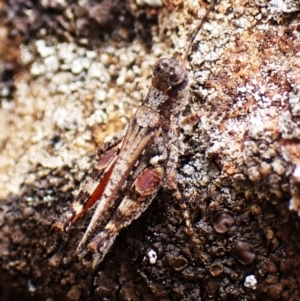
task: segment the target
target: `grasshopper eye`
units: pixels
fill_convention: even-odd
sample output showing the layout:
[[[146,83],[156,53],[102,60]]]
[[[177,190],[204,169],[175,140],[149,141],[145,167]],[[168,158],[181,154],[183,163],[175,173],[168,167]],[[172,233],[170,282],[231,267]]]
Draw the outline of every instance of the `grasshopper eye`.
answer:
[[[170,78],[169,82],[172,87],[175,86],[179,85],[184,81],[186,80],[186,71],[179,65],[175,65],[170,72],[169,77]]]

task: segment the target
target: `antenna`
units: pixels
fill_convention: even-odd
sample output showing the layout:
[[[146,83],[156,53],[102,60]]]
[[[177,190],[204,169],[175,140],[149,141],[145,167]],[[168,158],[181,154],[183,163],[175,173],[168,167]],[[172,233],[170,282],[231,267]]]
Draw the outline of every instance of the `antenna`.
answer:
[[[189,52],[196,37],[206,20],[209,14],[213,9],[217,1],[218,0],[211,0],[211,3],[207,9],[204,16],[202,18],[198,25],[192,34],[190,41],[186,50],[183,58],[183,62],[186,62],[187,58],[189,54]]]

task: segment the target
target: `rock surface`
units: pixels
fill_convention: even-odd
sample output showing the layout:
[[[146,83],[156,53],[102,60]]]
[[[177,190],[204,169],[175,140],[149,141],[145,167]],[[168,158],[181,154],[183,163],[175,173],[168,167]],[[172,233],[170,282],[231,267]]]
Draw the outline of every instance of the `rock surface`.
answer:
[[[161,189],[150,207],[141,218],[122,231],[102,264],[94,272],[84,266],[74,252],[90,218],[92,211],[73,226],[67,234],[61,235],[51,229],[60,214],[66,210],[79,189],[80,184],[96,162],[96,147],[123,128],[133,115],[142,98],[137,82],[149,86],[152,67],[158,58],[175,56],[184,51],[189,37],[207,8],[207,3],[190,0],[146,1],[104,1],[99,2],[44,0],[39,2],[10,0],[0,2],[1,15],[0,28],[0,99],[0,198],[0,300],[294,300],[299,300],[300,262],[299,226],[300,202],[300,118],[300,26],[299,1],[238,1],[220,0],[197,37],[187,64],[191,80],[190,106],[186,113],[200,109],[209,113],[201,118],[197,125],[182,132],[180,138],[180,161],[178,167],[178,182],[191,214],[194,233],[190,238],[186,235],[181,212],[165,186]]]

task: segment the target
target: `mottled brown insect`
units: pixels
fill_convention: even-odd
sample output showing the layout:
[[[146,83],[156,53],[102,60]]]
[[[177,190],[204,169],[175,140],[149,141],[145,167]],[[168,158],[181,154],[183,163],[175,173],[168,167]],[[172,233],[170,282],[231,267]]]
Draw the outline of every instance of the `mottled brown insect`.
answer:
[[[100,263],[110,248],[121,229],[127,226],[141,215],[147,208],[156,194],[161,184],[164,179],[172,191],[174,196],[179,203],[186,221],[187,234],[193,233],[186,207],[176,183],[176,172],[178,157],[178,131],[181,126],[198,120],[201,115],[197,113],[182,119],[181,113],[186,106],[189,89],[188,75],[184,65],[190,48],[196,35],[202,26],[205,19],[214,6],[213,1],[193,34],[185,55],[182,61],[166,58],[161,59],[154,65],[152,84],[145,99],[126,129],[100,148],[98,154],[100,160],[88,178],[68,211],[65,212],[55,224],[55,228],[61,231],[67,231],[72,224],[82,216],[87,209],[97,202],[95,211],[87,229],[76,250],[81,258],[89,252],[93,252],[93,265]]]

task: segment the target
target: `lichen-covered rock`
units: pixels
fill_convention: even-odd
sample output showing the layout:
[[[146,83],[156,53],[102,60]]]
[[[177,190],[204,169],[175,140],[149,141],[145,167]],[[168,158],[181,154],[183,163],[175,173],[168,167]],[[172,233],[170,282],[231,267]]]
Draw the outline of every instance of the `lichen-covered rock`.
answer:
[[[190,34],[207,8],[206,2],[167,0],[162,7],[160,1],[101,1],[97,4],[80,5],[75,1],[41,1],[39,7],[29,0],[0,2],[5,22],[0,25],[0,46],[1,62],[7,62],[0,76],[0,139],[1,143],[0,164],[0,253],[0,300],[284,300],[299,300],[299,226],[300,201],[299,84],[300,72],[299,1],[252,1],[244,3],[220,0],[196,39],[187,64],[191,80],[190,106],[187,111],[201,110],[206,112],[197,125],[182,132],[180,139],[180,156],[177,179],[191,216],[194,233],[190,238],[186,234],[182,213],[166,187],[162,187],[149,209],[135,222],[121,233],[102,264],[93,272],[73,254],[93,211],[76,223],[67,234],[60,235],[51,229],[54,221],[68,207],[85,176],[96,162],[96,146],[125,126],[142,98],[137,82],[149,84],[152,67],[161,56],[171,57],[184,51]]]

